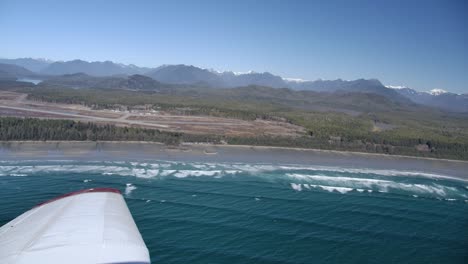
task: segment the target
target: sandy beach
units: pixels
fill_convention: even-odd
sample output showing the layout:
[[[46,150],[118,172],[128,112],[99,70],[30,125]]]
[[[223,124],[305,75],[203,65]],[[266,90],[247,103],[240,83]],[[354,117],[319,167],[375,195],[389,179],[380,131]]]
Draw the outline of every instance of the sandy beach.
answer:
[[[135,161],[154,160],[163,160],[176,161],[248,163],[313,165],[320,166],[335,166],[349,168],[363,168],[389,170],[416,171],[468,180],[468,161],[461,161],[376,154],[322,150],[273,147],[197,144],[184,144],[176,147],[168,146],[159,143],[145,142],[84,142],[58,141],[38,142],[17,141],[0,143],[0,160],[117,160]]]

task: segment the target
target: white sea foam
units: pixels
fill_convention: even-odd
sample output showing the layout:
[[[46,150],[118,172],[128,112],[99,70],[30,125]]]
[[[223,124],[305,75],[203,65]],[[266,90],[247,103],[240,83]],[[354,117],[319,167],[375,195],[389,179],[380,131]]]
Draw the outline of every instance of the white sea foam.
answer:
[[[254,173],[257,172],[263,172],[279,170],[291,171],[292,170],[303,170],[312,172],[321,171],[326,171],[340,173],[348,173],[371,174],[386,176],[422,176],[432,178],[449,178],[454,179],[454,177],[439,174],[416,171],[409,171],[359,168],[332,167],[326,166],[312,166],[290,165],[283,165],[279,166],[267,164],[244,164],[236,163],[232,164],[222,163],[192,163],[188,164],[180,162],[168,161],[159,161],[158,163],[138,162],[106,161],[104,162],[96,161],[95,164],[106,164],[105,166],[107,170],[123,170],[142,169],[151,167],[153,169],[164,168],[166,169],[172,166],[185,166],[189,165],[200,170],[212,169],[223,170],[234,170]],[[0,166],[0,171],[4,171],[9,169],[22,167],[27,171],[27,167],[32,167],[36,169],[42,168],[44,170],[48,170],[53,171],[53,168],[61,167],[63,169],[68,168],[77,169],[83,172],[95,170],[98,167],[104,167],[101,165],[70,165],[73,161],[71,160],[59,161],[55,161],[65,165],[48,165],[30,166],[23,166],[19,165],[15,166]],[[18,161],[16,162],[8,162],[10,164],[20,164],[24,161]],[[122,165],[131,165],[130,168]],[[8,163],[6,162],[1,162],[0,164]],[[60,171],[60,169],[55,170]]]
[[[144,177],[146,173],[146,170],[144,169],[137,168],[133,168],[131,171],[134,176],[139,177]]]
[[[24,165],[20,162],[12,163],[1,162],[0,175],[7,176],[24,176],[38,174],[45,172],[60,173],[92,173],[104,175],[110,175],[131,176],[141,178],[150,178],[172,176],[179,178],[207,176],[217,178],[229,175],[233,175],[241,177],[249,176],[268,177],[274,181],[286,177],[293,179],[296,183],[290,185],[295,191],[302,191],[317,186],[326,186],[320,189],[344,193],[354,189],[358,192],[409,192],[409,194],[428,195],[444,198],[455,198],[466,199],[467,195],[462,192],[468,191],[468,186],[462,186],[458,188],[447,186],[433,182],[413,183],[399,182],[397,178],[390,178],[385,176],[407,175],[411,176],[416,175],[430,177],[438,177],[442,175],[417,172],[362,169],[316,166],[282,166],[258,164],[192,163],[171,162],[167,161],[155,163],[141,162],[100,162],[96,161],[83,164],[74,164],[68,162],[57,164]],[[328,171],[337,176],[320,175]],[[281,173],[267,173],[278,169]],[[176,170],[182,166],[191,169]],[[351,177],[357,173],[359,177]]]
[[[290,183],[292,189],[296,191],[302,191],[302,184]]]
[[[436,197],[444,197],[449,196],[447,192],[452,191],[456,191],[456,189],[452,187],[443,186],[435,184],[431,186],[432,185],[414,184],[405,184],[392,182],[390,185],[376,186],[378,187],[377,191],[383,193],[388,193],[392,189],[399,189],[410,192],[414,193],[425,194],[429,194],[436,195]],[[318,188],[326,191],[333,192],[338,192],[344,194],[352,191],[356,191],[361,193],[366,192],[372,193],[371,192],[375,191],[371,189],[358,188],[342,186],[326,185],[319,184],[297,183],[290,183],[291,188],[296,191],[302,191],[306,189]],[[420,197],[413,193],[412,197]],[[446,198],[449,199],[454,199],[452,198]]]
[[[181,178],[183,178],[191,176],[199,177],[200,176],[214,176],[221,173],[221,171],[217,170],[213,171],[197,170],[178,170],[174,175],[174,177]]]
[[[147,178],[155,177],[159,175],[159,170],[155,169],[148,169],[146,170]]]
[[[93,181],[89,179],[86,179],[82,181],[85,183],[87,183]]]
[[[318,185],[318,187],[324,190],[331,192],[336,192],[334,191],[341,193],[345,193],[349,192],[353,190],[353,188],[342,187],[332,186],[328,186]]]
[[[164,169],[160,169],[150,164],[143,163],[146,167],[146,168],[139,165],[143,165],[136,162],[132,162],[133,166],[130,167],[126,166],[100,165],[43,165],[31,166],[27,165],[23,166],[0,166],[0,172],[5,172],[5,174],[12,176],[26,176],[32,174],[46,172],[67,173],[95,173],[105,175],[111,175],[132,176],[142,178],[151,178],[159,176],[163,177],[171,175],[181,178],[192,176],[219,176],[230,174],[235,174],[241,172],[237,170],[184,170]],[[163,168],[167,166],[160,166]]]
[[[225,174],[235,174],[240,173],[243,171],[235,170],[227,170],[223,171],[224,173]]]
[[[176,172],[176,170],[162,170],[159,175],[162,176],[167,176],[172,174]]]
[[[204,169],[205,169],[210,166],[203,164],[193,164],[192,167],[203,170]]]
[[[453,188],[435,184],[432,186],[420,184],[411,184],[407,185],[403,185],[411,190],[414,190],[418,192],[425,193],[431,193],[436,194],[442,196],[446,196],[446,190],[450,190]]]
[[[436,178],[454,179],[463,181],[467,181],[462,179],[446,175],[425,172],[419,171],[405,171],[399,170],[379,169],[357,168],[336,167],[324,166],[318,166],[288,165],[283,165],[275,166],[277,165],[259,164],[230,164],[220,163],[216,164],[218,168],[221,167],[221,169],[234,169],[254,174],[267,172],[272,171],[281,170],[286,171],[301,170],[314,173],[322,171],[325,172],[331,172],[341,174],[364,174],[384,176],[408,176],[432,178]]]
[[[429,184],[411,184],[387,180],[364,178],[358,178],[339,176],[312,175],[292,173],[288,173],[287,176],[297,180],[303,181],[309,183],[315,183],[309,185],[312,186],[322,185],[329,186],[335,186],[341,188],[349,188],[358,190],[359,189],[373,189],[380,192],[385,193],[391,192],[391,190],[399,190],[414,193],[427,194],[431,194],[443,197],[447,196],[450,193],[458,193],[456,188],[433,183]]]
[[[125,195],[128,196],[135,190],[138,188],[131,183],[127,183],[126,186],[125,191]]]
[[[343,194],[354,190],[353,188],[334,186],[319,185],[309,184],[293,183],[290,183],[292,189],[296,191],[302,191],[304,187],[306,189],[319,188],[326,191],[331,192],[338,192]]]
[[[20,174],[23,173],[30,173],[44,171],[48,171],[89,172],[100,172],[109,175],[113,175],[118,174],[126,176],[128,175],[150,177],[150,175],[156,176],[154,169],[168,169],[172,166],[185,166],[185,163],[164,161],[165,162],[151,163],[144,162],[142,163],[136,162],[124,163],[116,161],[114,162],[105,162],[106,165],[75,165],[67,163],[60,165],[48,165],[28,166],[14,165],[0,166],[0,172],[7,172]],[[280,170],[290,171],[293,170],[303,170],[312,172],[325,171],[340,173],[348,173],[371,174],[386,176],[421,176],[433,178],[441,177],[442,178],[452,178],[449,176],[430,173],[410,171],[387,170],[365,169],[319,166],[310,166],[284,165],[280,166],[260,164],[229,164],[221,163],[217,164],[209,163],[197,163],[189,165],[201,171],[215,169],[224,171],[228,174],[233,171],[240,172],[256,173]],[[121,166],[128,164],[132,166]],[[148,173],[148,169],[153,170]],[[163,172],[161,176],[166,176]]]
[[[308,188],[319,188],[326,191],[331,192],[335,192],[345,193],[349,192],[353,190],[353,188],[342,187],[332,186],[317,185],[309,184],[302,184],[310,187]]]
[[[346,177],[338,176],[334,176],[312,175],[298,174],[294,173],[292,174],[288,173],[287,176],[298,179],[307,180],[323,181],[342,182],[357,182],[365,184],[373,184],[386,183],[390,183],[393,181],[375,179],[363,178]]]
[[[158,176],[159,172],[159,170],[151,169],[132,169],[132,170],[131,174],[136,177],[141,178],[152,178]]]
[[[432,178],[442,178],[462,180],[462,179],[457,178],[446,175],[416,171],[403,171],[399,170],[379,169],[357,168],[332,167],[324,166],[308,166],[286,165],[278,166],[277,165],[277,169],[286,170],[286,171],[291,170],[319,171],[336,172],[340,173],[367,174],[371,174],[385,176],[418,176]]]

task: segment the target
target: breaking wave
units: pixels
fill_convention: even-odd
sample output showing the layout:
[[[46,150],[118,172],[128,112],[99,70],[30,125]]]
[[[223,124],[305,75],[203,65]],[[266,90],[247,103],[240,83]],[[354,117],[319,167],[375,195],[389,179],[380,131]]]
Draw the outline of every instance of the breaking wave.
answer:
[[[362,192],[365,191],[374,191],[386,193],[394,191],[402,191],[421,194],[432,194],[437,196],[444,197],[450,194],[456,195],[460,193],[459,189],[455,187],[447,186],[430,182],[425,184],[419,183],[405,183],[396,181],[368,178],[333,176],[295,174],[285,174],[293,179],[299,180],[310,183],[310,182],[319,184],[310,184],[304,183],[303,186],[307,188],[308,186],[321,188],[328,191],[337,191],[341,193],[345,193],[354,190]],[[466,198],[466,194],[461,194],[461,197]],[[296,186],[292,188],[295,190],[300,189]]]
[[[0,161],[0,176],[28,176],[41,175],[45,173],[62,175],[79,174],[94,174],[112,176],[124,176],[148,179],[159,178],[177,178],[181,179],[191,177],[210,177],[216,179],[227,177],[254,177],[264,182],[276,184],[277,187],[286,184],[295,191],[314,191],[344,194],[361,193],[365,194],[374,193],[387,193],[409,195],[416,198],[423,197],[432,197],[444,199],[459,199],[466,200],[468,196],[468,190],[465,184],[461,185],[456,181],[452,181],[450,176],[424,172],[408,171],[366,169],[316,166],[279,165],[257,164],[215,163],[191,163],[166,161],[136,162],[108,161],[100,162],[46,161],[48,162],[18,161],[9,163]],[[130,195],[136,188],[133,184],[127,184],[125,191],[126,195]],[[93,181],[89,177],[82,182],[87,183]]]

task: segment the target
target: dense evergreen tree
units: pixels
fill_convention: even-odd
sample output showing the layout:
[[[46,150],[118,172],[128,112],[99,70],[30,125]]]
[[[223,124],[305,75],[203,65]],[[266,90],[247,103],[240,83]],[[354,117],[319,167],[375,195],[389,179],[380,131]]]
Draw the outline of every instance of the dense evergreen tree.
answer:
[[[76,122],[71,120],[48,120],[28,118],[22,119],[23,118],[2,117],[0,120],[0,140],[6,141],[13,140],[38,140],[42,141],[51,140],[59,140],[80,141],[89,140],[94,141],[98,140],[111,141],[120,141],[124,140],[133,141],[152,141],[161,142],[169,144],[178,144],[181,138],[179,133],[171,132],[162,132],[158,130],[127,127],[117,127],[113,125],[98,125],[91,123]]]

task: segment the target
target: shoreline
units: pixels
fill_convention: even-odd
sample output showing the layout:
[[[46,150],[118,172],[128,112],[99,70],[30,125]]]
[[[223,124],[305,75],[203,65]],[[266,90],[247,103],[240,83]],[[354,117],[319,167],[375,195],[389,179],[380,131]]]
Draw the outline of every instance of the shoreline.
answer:
[[[117,161],[150,161],[158,160],[188,162],[240,163],[259,164],[288,165],[301,165],[323,167],[336,167],[356,169],[360,168],[396,171],[419,172],[430,175],[434,178],[450,178],[468,181],[468,161],[394,155],[370,153],[314,149],[262,146],[236,145],[220,145],[200,143],[185,143],[178,146],[170,146],[156,142],[128,141],[9,141],[0,143],[0,161],[31,160],[50,160]]]
[[[267,146],[243,145],[220,145],[210,144],[200,143],[202,144],[194,143],[185,143],[182,145],[200,145],[212,146],[235,147],[251,148],[268,149],[278,149],[291,150],[310,151],[328,153],[344,154],[361,155],[365,156],[367,155],[371,156],[388,157],[408,158],[417,159],[432,160],[439,161],[460,162],[468,164],[468,160],[462,160],[439,158],[424,157],[414,156],[409,156],[393,154],[374,153],[366,152],[349,151],[335,150],[318,149],[310,148],[301,148],[289,147]],[[128,142],[131,143],[133,142]]]
[[[412,156],[393,154],[374,153],[353,151],[320,149],[310,148],[291,147],[273,146],[242,145],[219,144],[203,143],[182,143],[182,144],[173,146],[158,142],[146,141],[70,141],[58,140],[36,141],[28,141],[21,140],[17,141],[0,141],[0,150],[4,148],[4,145],[13,144],[21,145],[22,144],[35,144],[39,145],[58,144],[125,144],[137,144],[154,145],[173,150],[177,149],[184,150],[184,147],[194,147],[192,146],[211,148],[240,148],[251,149],[274,150],[308,151],[313,152],[331,153],[338,154],[347,154],[359,156],[390,157],[409,159],[455,162],[466,163],[468,166],[468,160],[463,160],[440,158]],[[207,155],[216,155],[217,153],[204,152]]]

